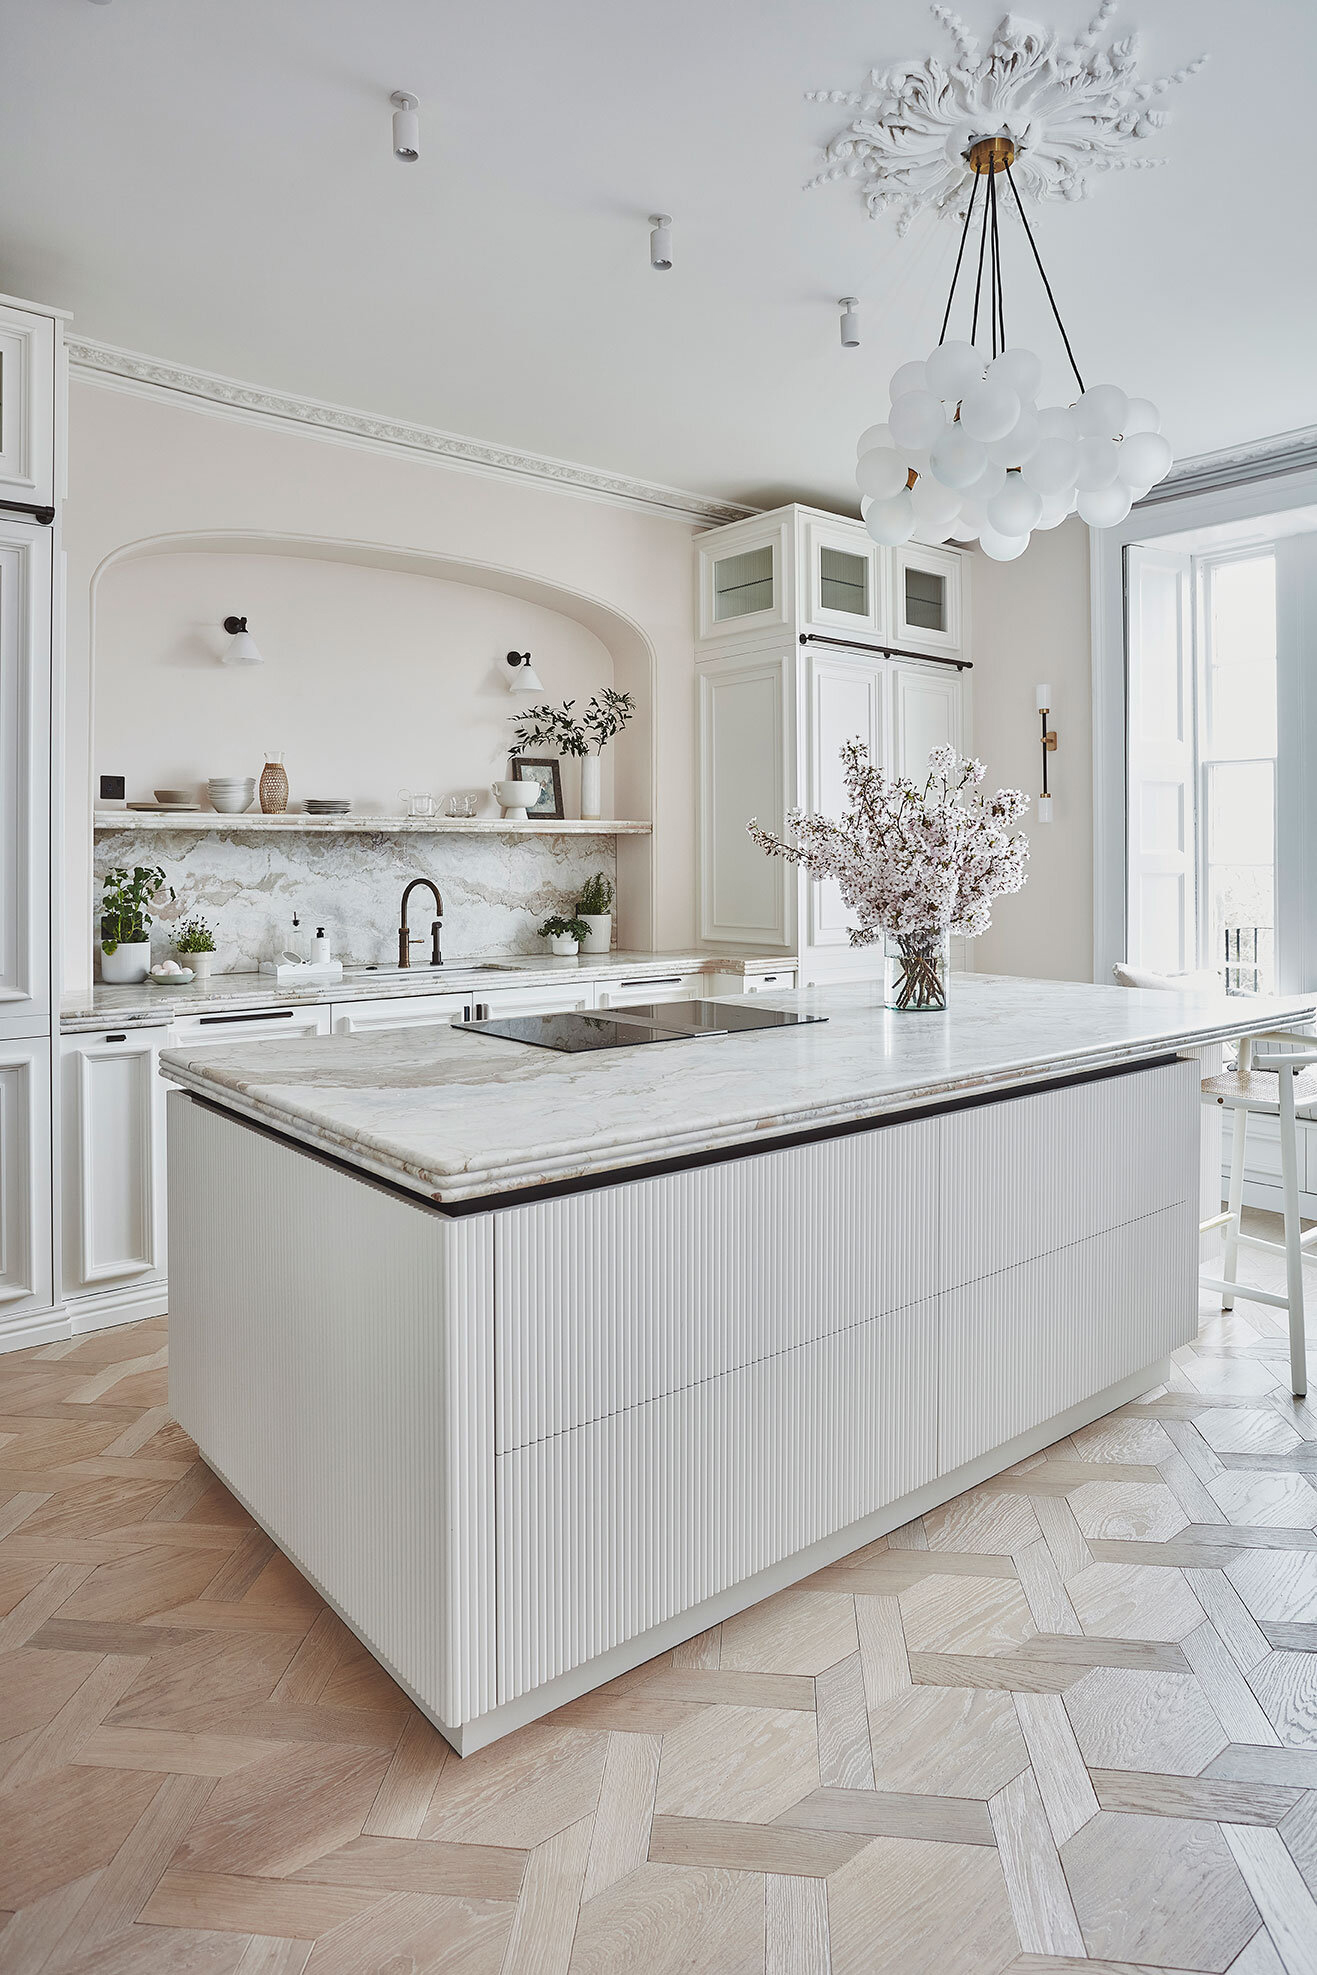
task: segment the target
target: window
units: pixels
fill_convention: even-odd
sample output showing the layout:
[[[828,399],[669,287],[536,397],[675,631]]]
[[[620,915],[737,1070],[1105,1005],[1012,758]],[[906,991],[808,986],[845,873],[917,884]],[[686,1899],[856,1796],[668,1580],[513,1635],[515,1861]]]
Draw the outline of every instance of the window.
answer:
[[[1273,992],[1275,987],[1277,678],[1276,655],[1276,564],[1269,553],[1199,563],[1198,604],[1200,665],[1198,718],[1200,890],[1199,965],[1222,973],[1231,992]]]

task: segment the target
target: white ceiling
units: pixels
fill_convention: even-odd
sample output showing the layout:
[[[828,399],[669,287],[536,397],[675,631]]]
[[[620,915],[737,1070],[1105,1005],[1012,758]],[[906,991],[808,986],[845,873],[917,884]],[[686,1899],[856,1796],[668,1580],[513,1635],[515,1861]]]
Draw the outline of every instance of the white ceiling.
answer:
[[[535,0],[0,0],[0,289],[71,307],[80,334],[256,382],[756,505],[791,497],[848,505],[856,433],[885,412],[890,371],[934,342],[956,246],[955,227],[925,219],[899,241],[889,220],[870,221],[851,185],[801,190],[844,111],[804,102],[807,87],[856,87],[870,65],[950,48],[919,0]],[[1167,432],[1180,457],[1317,422],[1310,106],[1317,73],[1317,4],[1304,0],[1128,0],[1113,26],[1143,32],[1145,73],[1164,73],[1206,49],[1210,64],[1171,98],[1171,122],[1146,148],[1170,157],[1165,169],[1108,177],[1088,201],[1038,210],[1035,228],[1087,381],[1115,381],[1162,404]],[[1058,345],[1018,240],[1008,246],[1008,329],[1049,354],[1054,394],[1066,388]],[[421,97],[423,159],[410,167],[391,158],[389,91],[401,86]],[[649,271],[646,215],[674,213],[674,271]],[[840,349],[835,299],[850,292],[863,298],[863,347]],[[1093,14],[1095,0],[1051,0],[1043,18],[1072,32]],[[960,0],[971,29],[990,32],[1002,7]]]

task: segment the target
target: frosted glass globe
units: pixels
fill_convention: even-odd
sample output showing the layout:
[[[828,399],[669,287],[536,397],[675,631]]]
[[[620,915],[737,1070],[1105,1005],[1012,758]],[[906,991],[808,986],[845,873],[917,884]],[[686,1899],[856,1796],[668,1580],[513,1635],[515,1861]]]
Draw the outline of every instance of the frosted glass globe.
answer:
[[[920,530],[927,526],[935,529],[945,524],[949,528],[961,511],[962,497],[959,492],[946,486],[930,475],[921,475],[911,492],[913,510]]]
[[[1144,398],[1130,398],[1128,404],[1123,429],[1124,435],[1128,437],[1137,433],[1156,433],[1160,431],[1161,420],[1158,408],[1151,401]]]
[[[950,402],[959,401],[968,390],[983,378],[983,360],[971,343],[952,341],[943,344],[929,356],[925,364],[926,386],[929,391]]]
[[[856,466],[856,481],[861,491],[880,501],[888,500],[898,494],[907,485],[908,473],[906,463],[901,454],[889,447],[877,447],[866,453]]]
[[[1127,486],[1149,487],[1162,479],[1173,464],[1172,450],[1167,440],[1159,433],[1145,431],[1127,435],[1117,448],[1117,467],[1120,480]]]
[[[1043,437],[1056,437],[1074,440],[1081,436],[1076,421],[1073,408],[1069,407],[1052,406],[1040,409],[1038,415],[1040,432]]]
[[[1073,503],[1073,496],[1067,491],[1057,495],[1052,495],[1043,500],[1041,514],[1034,526],[1034,532],[1053,529],[1061,524],[1070,514]]]
[[[1021,469],[1025,483],[1043,496],[1057,495],[1074,486],[1080,462],[1079,445],[1067,437],[1043,437]]]
[[[987,520],[990,528],[1005,537],[1027,535],[1037,523],[1044,507],[1041,495],[1023,482],[1018,473],[1010,475],[1004,488],[987,503]]]
[[[986,523],[986,512],[984,503],[967,499],[963,504],[953,532],[956,540],[972,540],[977,538]]]
[[[1079,427],[1083,436],[1110,439],[1119,437],[1123,430],[1129,402],[1125,393],[1114,385],[1096,385],[1084,391],[1076,408]]]
[[[989,364],[987,375],[989,381],[1004,385],[1015,392],[1022,401],[1034,399],[1041,383],[1042,367],[1040,360],[1033,352],[1021,347],[1006,349]]]
[[[989,459],[1006,468],[1022,466],[1037,448],[1042,437],[1037,411],[1029,404],[1024,404],[1014,428],[1004,438],[989,445]]]
[[[1017,394],[1007,386],[993,382],[985,382],[973,386],[962,395],[959,421],[969,437],[986,443],[1005,438],[1013,429],[1020,416],[1021,403]]]
[[[1118,482],[1099,489],[1080,491],[1078,498],[1078,511],[1081,518],[1092,527],[1104,528],[1116,525],[1127,516],[1131,508],[1130,491]]]
[[[876,500],[865,519],[865,526],[872,539],[883,546],[896,546],[909,540],[914,531],[915,519],[910,492],[906,490],[887,500]]]
[[[909,393],[927,390],[926,367],[923,361],[914,360],[899,367],[892,377],[889,389],[893,404],[900,397]]]
[[[948,427],[931,452],[931,471],[944,486],[960,489],[968,488],[981,476],[987,463],[986,451],[983,445],[956,427]]]
[[[890,426],[884,422],[869,427],[861,434],[856,447],[857,459],[869,451],[881,447],[890,447],[894,444]]]
[[[1003,562],[1014,560],[1023,554],[1029,543],[1028,533],[1012,536],[1008,536],[1000,533],[989,525],[980,530],[978,540],[983,553],[993,560]]]
[[[1079,492],[1094,491],[1110,486],[1116,480],[1118,463],[1116,445],[1108,438],[1089,436],[1080,441],[1079,452],[1080,456],[1076,482]]]
[[[919,448],[934,445],[946,428],[946,416],[940,399],[928,391],[914,391],[896,399],[893,404],[889,420],[894,442],[899,448]]]
[[[926,546],[936,546],[946,543],[958,529],[958,524],[954,519],[939,525],[917,522],[910,540]]]

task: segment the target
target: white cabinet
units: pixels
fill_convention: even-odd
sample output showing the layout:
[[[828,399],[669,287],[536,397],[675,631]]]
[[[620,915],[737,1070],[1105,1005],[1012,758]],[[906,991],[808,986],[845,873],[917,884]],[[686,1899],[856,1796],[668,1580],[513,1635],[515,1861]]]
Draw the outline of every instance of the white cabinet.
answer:
[[[332,1008],[332,1027],[335,1034],[373,1033],[419,1026],[446,1026],[456,1020],[471,1019],[476,1003],[472,994],[435,993],[403,996],[372,1001],[358,1001],[334,1004]]]
[[[953,549],[908,544],[893,550],[891,633],[893,643],[939,654],[959,651],[962,646],[963,585],[967,564],[961,553]]]
[[[783,860],[767,858],[746,833],[752,817],[774,834],[783,831],[787,807],[794,799],[794,655],[789,647],[752,655],[728,655],[701,666],[699,674],[700,831],[700,935],[707,942],[783,947],[795,937],[795,878]]]
[[[0,1030],[36,1020],[46,1027],[50,1009],[50,710],[52,626],[52,539],[50,529],[0,515]]]
[[[479,1007],[487,1014],[577,1012],[591,1009],[595,1004],[594,982],[587,980],[568,979],[559,984],[480,990]]]
[[[876,637],[887,630],[889,564],[864,531],[845,521],[810,518],[804,528],[806,614],[811,623],[821,627],[830,625],[853,638]]]
[[[165,1269],[165,1087],[157,1072],[158,1056],[168,1031],[163,1027],[67,1035],[61,1043],[62,1215],[61,1294],[66,1299],[163,1279]]]
[[[894,771],[919,780],[926,774],[929,754],[934,748],[947,745],[962,747],[963,697],[959,674],[911,661],[891,660],[891,684],[893,733],[892,764]]]
[[[167,1047],[194,1051],[199,1047],[221,1047],[256,1039],[286,1040],[301,1036],[328,1035],[331,1027],[331,1010],[327,1004],[305,1007],[281,1008],[233,1013],[206,1013],[175,1018]]]
[[[52,1249],[50,1044],[46,1036],[0,1038],[0,1338],[6,1328],[23,1325],[35,1313],[50,1307],[52,1299]]]
[[[786,623],[793,607],[795,580],[792,532],[787,510],[729,525],[701,539],[698,583],[701,638],[709,639],[729,634],[761,633]]]
[[[712,991],[705,977],[697,973],[673,973],[645,978],[637,976],[599,982],[596,987],[596,1008],[619,1008],[652,1002],[666,1002],[701,998]]]
[[[37,312],[21,306],[0,304],[0,500],[43,509],[54,506],[56,469],[56,402],[59,324],[55,314]]]
[[[858,738],[867,744],[871,760],[881,763],[885,758],[885,679],[882,659],[819,651],[806,660],[809,704],[808,808],[836,816],[847,806],[840,750],[845,742]],[[847,946],[850,918],[835,880],[808,885],[805,895],[809,941],[814,946]]]

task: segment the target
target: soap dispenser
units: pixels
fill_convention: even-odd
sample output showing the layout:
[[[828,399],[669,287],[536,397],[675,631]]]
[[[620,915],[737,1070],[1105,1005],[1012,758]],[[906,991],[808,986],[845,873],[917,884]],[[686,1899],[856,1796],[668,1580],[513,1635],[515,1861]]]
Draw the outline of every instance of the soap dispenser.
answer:
[[[326,965],[332,960],[331,943],[325,927],[321,926],[316,929],[315,937],[312,942],[311,960],[313,965]]]

